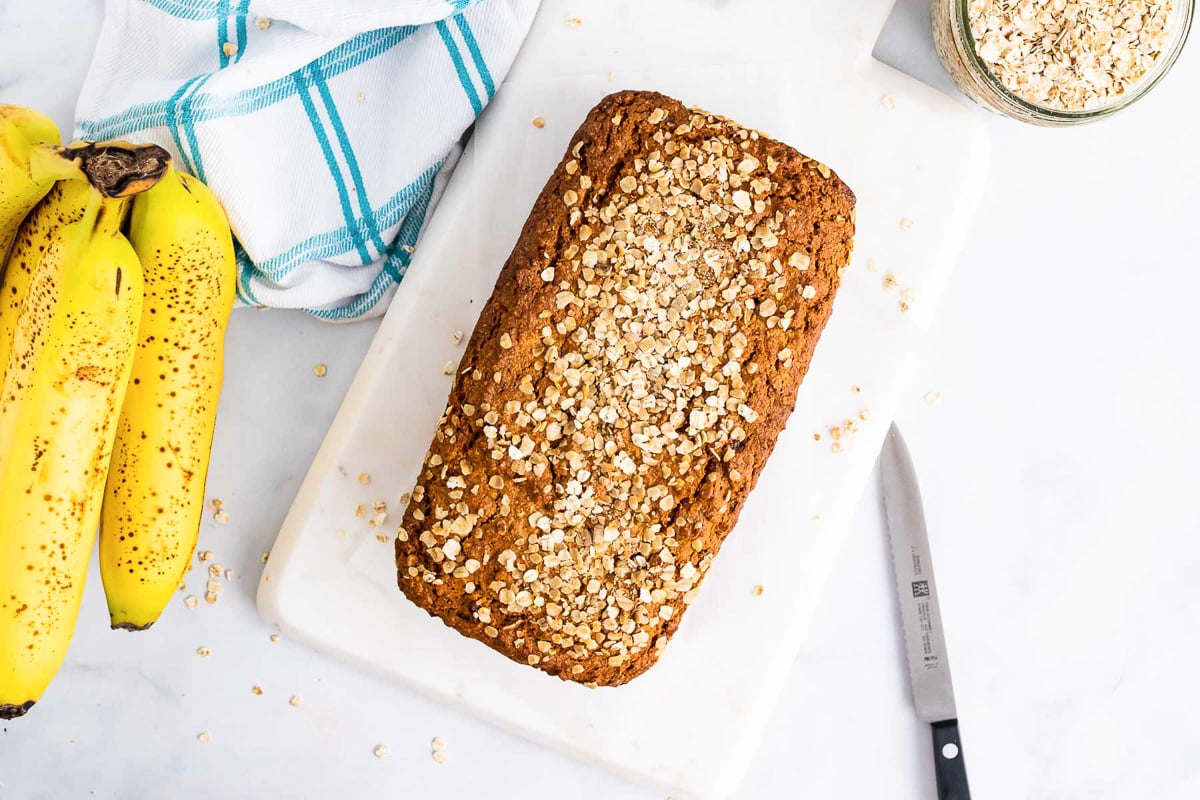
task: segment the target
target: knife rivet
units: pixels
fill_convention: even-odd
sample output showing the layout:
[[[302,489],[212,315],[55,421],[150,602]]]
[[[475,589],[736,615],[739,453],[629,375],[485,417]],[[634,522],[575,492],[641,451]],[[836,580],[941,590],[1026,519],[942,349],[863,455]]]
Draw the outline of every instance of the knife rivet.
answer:
[[[959,753],[959,749],[957,745],[951,742],[944,745],[941,751],[943,757],[949,760],[951,760],[957,757]]]

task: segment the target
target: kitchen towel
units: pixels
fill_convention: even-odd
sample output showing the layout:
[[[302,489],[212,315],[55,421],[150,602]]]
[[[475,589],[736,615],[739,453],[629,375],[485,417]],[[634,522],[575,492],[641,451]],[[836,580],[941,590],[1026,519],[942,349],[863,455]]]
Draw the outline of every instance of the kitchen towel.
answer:
[[[237,240],[239,298],[244,304],[305,309],[322,320],[341,321],[382,313],[406,271],[420,230],[461,137],[497,90],[531,24],[539,0],[171,0],[106,0],[106,14],[97,48],[76,109],[76,137],[92,140],[120,139],[161,144],[173,153],[176,165],[205,181],[223,202]]]

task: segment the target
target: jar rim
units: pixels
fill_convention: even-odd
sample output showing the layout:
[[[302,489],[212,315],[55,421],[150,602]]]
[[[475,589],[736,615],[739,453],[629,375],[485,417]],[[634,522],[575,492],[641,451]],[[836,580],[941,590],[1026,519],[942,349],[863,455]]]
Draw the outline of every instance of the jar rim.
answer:
[[[1178,30],[1172,33],[1170,48],[1163,53],[1150,76],[1111,102],[1096,108],[1074,110],[1058,109],[1037,104],[1022,98],[1006,86],[992,71],[978,54],[974,37],[970,30],[968,5],[972,0],[949,0],[954,9],[955,35],[959,42],[959,49],[970,63],[970,68],[994,91],[1006,102],[1016,107],[1020,112],[1049,122],[1080,123],[1102,118],[1122,110],[1143,97],[1161,81],[1171,69],[1181,53],[1189,37],[1195,13],[1196,0],[1175,0],[1181,9]]]

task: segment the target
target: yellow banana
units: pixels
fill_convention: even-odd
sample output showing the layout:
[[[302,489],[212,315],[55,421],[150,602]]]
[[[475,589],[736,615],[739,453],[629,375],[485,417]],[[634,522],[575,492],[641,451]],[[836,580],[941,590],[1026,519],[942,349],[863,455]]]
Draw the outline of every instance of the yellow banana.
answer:
[[[197,178],[170,170],[158,185],[133,200],[129,237],[143,265],[146,298],[132,377],[122,411],[103,504],[100,538],[101,572],[113,628],[144,630],[155,622],[182,580],[197,541],[221,381],[225,329],[234,301],[236,273],[231,231],[219,201]]]
[[[3,291],[0,295],[0,374],[8,360],[16,318],[28,292],[29,278],[27,263],[28,255],[9,268],[4,265],[20,225],[32,209],[50,191],[56,180],[83,177],[78,160],[59,146],[59,133],[53,121],[38,112],[18,106],[0,105],[0,278],[4,280]]]
[[[56,250],[64,243],[60,233],[83,217],[86,198],[91,196],[89,182],[107,197],[125,197],[154,183],[165,173],[170,159],[166,151],[155,145],[130,145],[119,143],[97,145],[85,142],[72,145],[53,157],[59,159],[58,168],[77,179],[58,182],[38,208],[38,213],[29,217],[16,235],[0,285],[0,389],[8,382],[27,387],[32,380],[37,348],[42,340],[36,336],[15,348],[16,331],[22,319],[37,324],[51,319],[58,296],[56,282],[60,273],[47,266],[61,262]],[[41,287],[35,294],[32,290],[35,271],[42,269]],[[0,475],[9,453],[0,444]],[[28,110],[10,106],[1,108],[11,116]],[[30,123],[29,129],[45,132],[45,127]],[[44,335],[44,326],[27,329]],[[0,443],[4,443],[3,424],[0,420]],[[9,370],[10,356],[19,356]],[[28,111],[35,121],[40,115]],[[0,118],[0,132],[6,123]]]
[[[0,104],[0,260],[1,264],[22,221],[32,209],[48,192],[56,180],[82,176],[77,163],[64,155],[57,126],[50,118],[34,110],[18,106]]]
[[[32,269],[27,310],[18,319],[0,401],[0,490],[0,718],[11,719],[24,714],[42,694],[63,661],[77,617],[101,503],[109,456],[135,349],[143,295],[140,262],[120,230],[128,200],[108,199],[85,181],[67,181],[32,213],[20,234],[45,252]],[[55,232],[55,220],[72,219]]]

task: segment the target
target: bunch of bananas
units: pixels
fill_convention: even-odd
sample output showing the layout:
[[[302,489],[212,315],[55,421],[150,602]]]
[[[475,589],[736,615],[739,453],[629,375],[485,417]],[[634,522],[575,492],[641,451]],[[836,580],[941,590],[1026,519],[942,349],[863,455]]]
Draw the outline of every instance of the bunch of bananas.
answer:
[[[156,620],[181,581],[196,545],[222,372],[224,332],[233,303],[236,277],[231,231],[218,201],[200,181],[172,169],[167,151],[154,145],[77,143],[62,147],[53,121],[30,109],[0,105],[0,720],[21,716],[39,699],[63,661],[76,622],[93,542],[99,526],[101,573],[113,628],[144,630]]]

